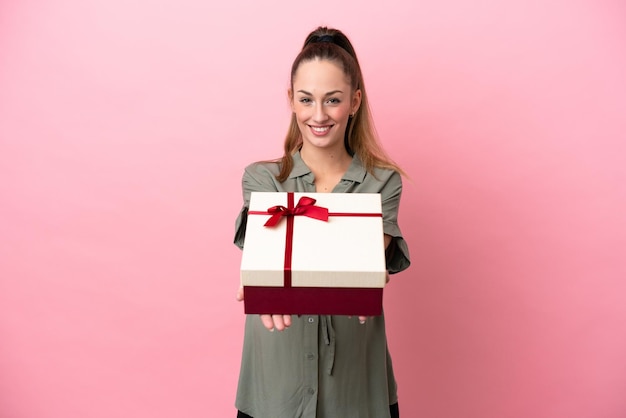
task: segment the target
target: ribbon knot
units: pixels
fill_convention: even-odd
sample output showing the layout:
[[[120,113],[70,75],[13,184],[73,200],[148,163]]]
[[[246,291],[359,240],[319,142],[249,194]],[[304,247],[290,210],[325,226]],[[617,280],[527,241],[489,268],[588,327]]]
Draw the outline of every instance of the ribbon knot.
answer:
[[[263,226],[270,227],[274,227],[280,222],[283,217],[304,216],[324,221],[328,221],[328,209],[323,207],[315,206],[316,200],[310,197],[302,196],[299,200],[296,206],[294,208],[292,201],[288,202],[289,207],[279,205],[271,207],[267,211],[268,214],[272,215]]]

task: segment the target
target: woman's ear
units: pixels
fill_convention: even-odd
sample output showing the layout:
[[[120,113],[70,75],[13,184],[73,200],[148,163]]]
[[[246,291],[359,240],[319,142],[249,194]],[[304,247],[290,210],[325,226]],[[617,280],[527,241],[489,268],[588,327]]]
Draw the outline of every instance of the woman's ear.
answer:
[[[354,115],[358,110],[361,104],[362,96],[361,89],[356,89],[353,95],[352,102],[352,114]]]
[[[296,111],[295,110],[294,108],[293,97],[293,92],[291,88],[289,88],[287,92],[289,102],[292,112]]]

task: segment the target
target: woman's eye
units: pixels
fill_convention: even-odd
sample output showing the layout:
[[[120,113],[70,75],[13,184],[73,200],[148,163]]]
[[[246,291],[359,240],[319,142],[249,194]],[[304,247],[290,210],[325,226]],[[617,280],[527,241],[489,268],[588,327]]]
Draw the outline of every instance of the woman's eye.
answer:
[[[306,97],[303,97],[299,99],[299,102],[302,103],[307,104],[311,102],[311,100],[310,99]]]
[[[336,98],[331,98],[327,100],[327,103],[332,104],[336,104],[340,103],[340,100]]]

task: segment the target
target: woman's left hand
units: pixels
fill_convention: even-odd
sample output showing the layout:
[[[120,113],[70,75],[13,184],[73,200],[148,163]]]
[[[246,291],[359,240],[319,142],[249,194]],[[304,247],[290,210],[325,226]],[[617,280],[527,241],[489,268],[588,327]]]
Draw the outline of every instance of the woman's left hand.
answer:
[[[291,315],[282,315],[260,314],[260,318],[264,326],[270,331],[279,330],[277,331],[282,331],[291,326],[292,322]],[[236,299],[240,302],[244,300],[244,289],[241,285],[238,290],[236,295]]]
[[[361,324],[365,324],[366,320],[367,322],[368,317],[364,316],[358,316],[359,321]],[[387,270],[386,275],[386,283],[389,283],[390,279],[389,273]],[[385,237],[387,237],[386,235]]]

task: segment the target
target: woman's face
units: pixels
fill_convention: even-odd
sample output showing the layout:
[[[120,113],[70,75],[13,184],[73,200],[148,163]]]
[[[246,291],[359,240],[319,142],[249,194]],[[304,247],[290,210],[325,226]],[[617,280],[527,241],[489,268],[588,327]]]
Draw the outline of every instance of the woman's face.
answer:
[[[290,91],[291,106],[296,118],[303,140],[303,147],[310,146],[332,150],[344,148],[343,141],[349,116],[358,110],[361,99],[360,89],[353,92],[351,86],[341,67],[328,60],[313,60],[301,63],[293,79],[293,91]]]

